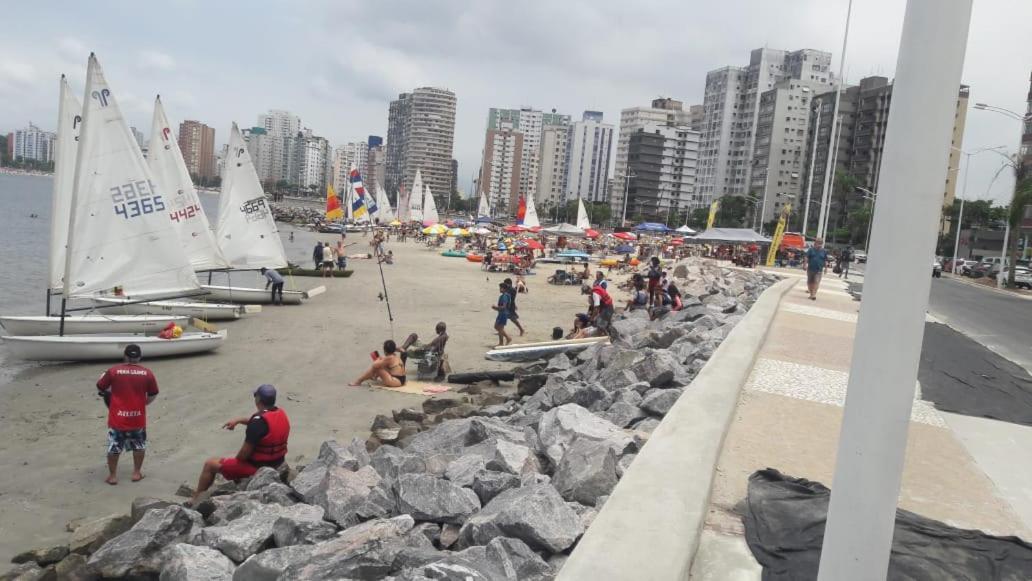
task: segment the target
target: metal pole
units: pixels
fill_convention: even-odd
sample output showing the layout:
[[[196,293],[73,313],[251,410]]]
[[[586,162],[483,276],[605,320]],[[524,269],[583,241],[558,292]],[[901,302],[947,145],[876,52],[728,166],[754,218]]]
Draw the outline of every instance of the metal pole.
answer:
[[[834,185],[833,180],[829,190],[828,206],[824,213],[823,227],[821,231],[821,236],[827,237],[827,232],[828,224],[830,221],[830,208],[834,201],[830,198],[833,194]],[[837,158],[839,149],[836,145],[830,160],[833,168],[832,173],[832,178],[834,177],[835,169],[837,166]],[[841,134],[841,123],[839,125],[834,133],[834,140],[837,145]],[[844,201],[843,211],[845,211],[845,199]]]
[[[763,227],[767,203],[767,199],[770,174],[769,153],[768,155],[768,164],[766,169],[761,212],[760,210],[759,222],[757,231],[762,237],[763,233]]]
[[[51,314],[51,298],[52,294],[50,288],[47,288],[46,293],[46,297],[45,306],[46,310],[45,315],[49,317]]]
[[[822,196],[822,202],[817,236],[824,238],[828,211],[828,203],[833,185],[835,169],[833,158],[833,152],[837,151],[836,129],[839,125],[839,110],[845,71],[845,61],[851,15],[852,0],[850,0],[847,10],[847,15],[838,75],[836,93],[833,111],[828,157],[825,174],[824,189]]]
[[[873,226],[873,220],[874,214],[876,207],[877,197],[871,199],[871,211],[868,218],[869,224],[866,240],[865,238],[865,253],[869,254],[870,250],[870,239]]]
[[[1008,251],[1008,247],[1010,232],[1010,221],[1009,216],[1006,222],[1005,232],[1003,240],[1003,247],[1001,253],[1000,270],[997,277],[997,287],[1002,286],[1002,282],[1004,279],[1004,270],[1006,266]],[[1014,197],[1013,199],[1012,197],[1011,204],[1015,203]]]
[[[817,113],[814,131],[813,145],[811,155],[811,163],[809,173],[803,220],[802,233],[805,239],[808,227],[808,222],[815,167],[817,144],[818,143],[817,134],[820,128],[821,113],[823,108],[823,103],[817,109]]]
[[[970,166],[971,153],[964,153],[967,157],[965,165],[965,176],[962,191],[961,204],[956,226],[956,231],[955,242],[952,265],[951,269],[953,274],[957,274],[957,264],[958,258],[960,233],[962,226],[962,220],[966,195]]]
[[[912,266],[930,263],[933,256],[939,212],[956,107],[956,91],[960,84],[973,0],[909,0],[905,16],[879,184],[880,201],[875,216],[877,230],[865,279],[864,292],[857,329],[818,577],[819,581],[856,581],[886,578],[912,408],[931,279],[926,269]]]
[[[622,216],[621,227],[626,227],[626,216],[628,200],[629,192],[629,181],[631,174],[629,167],[626,174],[624,174],[625,182],[625,193],[623,203],[623,209]]]

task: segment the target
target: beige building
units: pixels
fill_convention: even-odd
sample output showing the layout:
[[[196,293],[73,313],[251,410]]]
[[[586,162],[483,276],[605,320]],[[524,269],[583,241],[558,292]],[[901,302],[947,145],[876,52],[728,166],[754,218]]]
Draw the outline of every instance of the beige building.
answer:
[[[216,174],[215,169],[214,140],[215,129],[195,120],[188,120],[181,123],[179,127],[178,140],[188,171],[195,180],[199,178],[207,180],[214,178]]]
[[[493,217],[498,218],[514,215],[517,209],[520,192],[520,182],[523,156],[524,134],[508,126],[496,129],[487,129],[479,182],[479,192],[485,194]]]
[[[396,195],[399,186],[411,187],[418,169],[424,183],[443,202],[451,187],[454,132],[457,99],[454,93],[446,89],[430,87],[422,87],[402,94],[390,104],[385,174],[386,188],[390,195]]]

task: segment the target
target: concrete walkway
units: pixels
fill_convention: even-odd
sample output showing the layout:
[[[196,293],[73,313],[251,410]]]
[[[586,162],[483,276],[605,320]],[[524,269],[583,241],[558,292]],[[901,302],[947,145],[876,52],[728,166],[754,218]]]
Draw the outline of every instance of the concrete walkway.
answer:
[[[717,467],[706,524],[692,570],[693,580],[760,580],[761,570],[744,542],[742,518],[736,510],[745,499],[749,474],[769,466],[792,476],[816,480],[831,486],[859,304],[848,294],[846,282],[827,275],[815,302],[808,300],[802,271],[776,269],[780,275],[801,278],[798,284],[785,295],[741,397]],[[1029,529],[1005,498],[1022,498],[997,487],[951,428],[957,420],[948,421],[921,397],[916,385],[900,502],[900,507],[958,527],[978,529],[995,534],[1032,538]]]

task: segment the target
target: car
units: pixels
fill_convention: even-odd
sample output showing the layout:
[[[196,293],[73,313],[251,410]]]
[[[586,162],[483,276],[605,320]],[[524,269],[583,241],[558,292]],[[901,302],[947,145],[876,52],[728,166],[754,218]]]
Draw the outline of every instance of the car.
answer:
[[[1015,268],[1015,277],[1014,286],[1017,288],[1032,289],[1032,271],[1031,269],[1019,266]],[[1004,279],[1006,279],[1009,273],[1009,268],[1004,270]]]
[[[938,260],[934,260],[932,267],[932,278],[941,278],[942,272],[942,264]]]
[[[859,264],[867,262],[867,253],[858,251],[853,254],[854,261]]]

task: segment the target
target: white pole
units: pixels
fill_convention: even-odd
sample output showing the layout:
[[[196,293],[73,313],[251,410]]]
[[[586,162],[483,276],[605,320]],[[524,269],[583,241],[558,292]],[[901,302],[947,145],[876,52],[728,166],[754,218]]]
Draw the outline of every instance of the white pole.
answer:
[[[911,410],[914,396],[931,277],[926,269],[913,267],[932,262],[942,198],[942,181],[946,172],[973,0],[908,0],[904,22],[879,184],[873,241],[857,329],[818,579],[822,581],[852,581],[886,579]]]
[[[1000,270],[997,276],[997,286],[1002,286],[1005,277],[1004,273],[1004,269],[1006,266],[1008,251],[1008,245],[1010,233],[1010,221],[1009,215],[1006,224],[1000,263]],[[1016,201],[1012,198],[1012,204]]]
[[[824,218],[821,230],[821,237],[827,237],[827,232],[828,224],[830,221],[830,208],[833,202],[830,198],[833,193],[834,184],[833,180],[829,189],[829,194],[827,208],[824,212]],[[837,159],[839,148],[836,146],[833,150],[833,154],[831,157],[832,172],[831,173],[833,179],[837,166]],[[835,143],[837,144],[841,135],[841,119],[839,119],[839,124],[835,133]]]
[[[835,100],[834,104],[827,162],[824,180],[821,208],[818,225],[818,237],[824,237],[828,210],[828,203],[833,185],[835,168],[833,158],[833,152],[837,152],[836,128],[839,124],[839,110],[845,71],[845,63],[850,21],[851,17],[852,0],[850,0],[847,9],[847,16],[839,67]]]
[[[823,103],[817,109],[817,115],[815,125],[813,129],[813,145],[811,155],[811,163],[809,173],[803,222],[802,233],[805,239],[807,231],[812,189],[815,169],[817,142],[817,134],[820,128],[821,113],[823,108]]]
[[[959,241],[962,224],[962,220],[966,195],[970,165],[971,153],[965,153],[966,156],[964,184],[962,190],[961,204],[957,220],[955,242],[952,265],[951,269],[953,274],[957,274],[957,265],[959,249]]]

